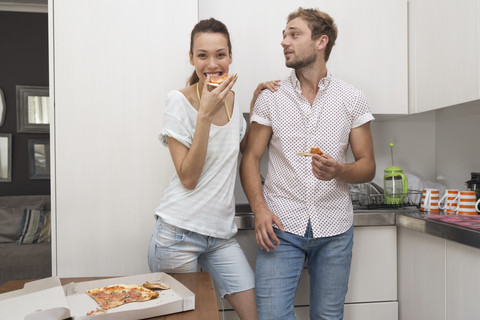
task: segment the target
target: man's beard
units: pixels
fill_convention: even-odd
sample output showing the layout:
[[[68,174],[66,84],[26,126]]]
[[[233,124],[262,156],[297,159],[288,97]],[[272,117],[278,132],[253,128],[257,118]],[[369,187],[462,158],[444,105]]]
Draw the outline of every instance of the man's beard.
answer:
[[[314,50],[309,51],[306,56],[302,57],[296,58],[290,61],[286,60],[286,66],[295,70],[296,70],[307,67],[315,62],[317,57],[314,48],[311,48]]]

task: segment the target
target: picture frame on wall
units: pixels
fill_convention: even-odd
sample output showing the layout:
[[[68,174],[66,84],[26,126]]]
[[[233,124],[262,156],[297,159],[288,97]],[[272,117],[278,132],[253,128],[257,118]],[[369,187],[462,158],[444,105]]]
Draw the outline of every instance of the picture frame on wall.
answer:
[[[12,170],[12,134],[6,134],[0,133],[0,182],[11,182],[12,180],[11,174]]]
[[[28,142],[29,171],[30,180],[50,179],[50,144],[48,139],[29,139]]]
[[[32,86],[16,85],[17,119],[17,131],[21,133],[49,133],[49,87],[41,86]]]
[[[6,111],[6,104],[3,91],[0,87],[0,127],[2,127],[4,123],[5,119]]]

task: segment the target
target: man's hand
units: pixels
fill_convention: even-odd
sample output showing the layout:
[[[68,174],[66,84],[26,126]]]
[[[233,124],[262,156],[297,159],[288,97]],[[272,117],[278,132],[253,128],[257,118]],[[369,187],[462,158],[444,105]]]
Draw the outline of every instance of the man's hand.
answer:
[[[339,165],[337,161],[331,156],[324,153],[325,154],[319,155],[312,155],[312,171],[315,177],[321,180],[328,181],[336,177],[339,169]]]
[[[370,131],[370,121],[359,127],[352,129],[350,136],[350,144],[355,161],[347,164],[338,162],[328,154],[316,155],[312,156],[312,171],[315,177],[321,180],[328,181],[332,179],[352,184],[364,183],[371,181],[374,177],[376,168],[373,147],[373,143]]]
[[[270,252],[270,249],[274,250],[276,249],[275,244],[279,245],[280,241],[276,236],[273,229],[273,224],[276,224],[279,229],[284,233],[285,230],[281,222],[277,216],[273,214],[270,210],[263,210],[265,211],[255,213],[255,234],[257,243],[260,249]]]

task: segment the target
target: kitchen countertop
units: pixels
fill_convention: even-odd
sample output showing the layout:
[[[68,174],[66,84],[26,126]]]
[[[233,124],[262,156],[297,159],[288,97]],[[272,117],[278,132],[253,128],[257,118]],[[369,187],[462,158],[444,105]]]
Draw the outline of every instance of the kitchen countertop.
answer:
[[[417,207],[406,207],[405,208],[389,209],[376,209],[372,210],[360,209],[354,209],[354,227],[375,226],[383,226],[394,225],[429,234],[460,243],[475,247],[480,249],[480,231],[475,230],[448,223],[430,219],[428,215],[421,213]],[[254,229],[254,217],[248,204],[236,205],[236,213],[235,222],[240,230],[250,229]]]
[[[474,247],[480,249],[480,231],[475,230],[459,226],[454,224],[430,219],[428,214],[426,215],[417,210],[416,212],[401,213],[396,215],[396,226],[404,227],[416,231],[440,237],[444,239],[453,241]],[[467,218],[472,216],[463,216]]]

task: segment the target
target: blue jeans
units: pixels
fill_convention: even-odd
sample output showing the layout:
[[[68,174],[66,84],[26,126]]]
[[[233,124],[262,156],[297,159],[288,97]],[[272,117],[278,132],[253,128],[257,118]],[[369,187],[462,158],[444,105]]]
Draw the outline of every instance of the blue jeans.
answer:
[[[253,272],[240,246],[234,237],[228,239],[224,239],[206,236],[165,223],[161,218],[157,218],[156,226],[152,235],[148,251],[148,261],[151,272],[171,272],[175,273],[196,272],[198,263],[205,270],[210,273],[217,289],[222,297],[226,294],[231,294],[248,290],[254,288],[254,277]]]
[[[280,243],[275,250],[268,252],[259,249],[257,254],[255,278],[256,298],[260,320],[272,319],[279,320],[296,319],[294,315],[294,301],[299,281],[306,261],[310,278],[310,319],[325,320],[343,320],[344,302],[348,287],[353,243],[353,226],[346,232],[336,236],[314,239],[310,223],[309,223],[304,237],[274,229]]]

